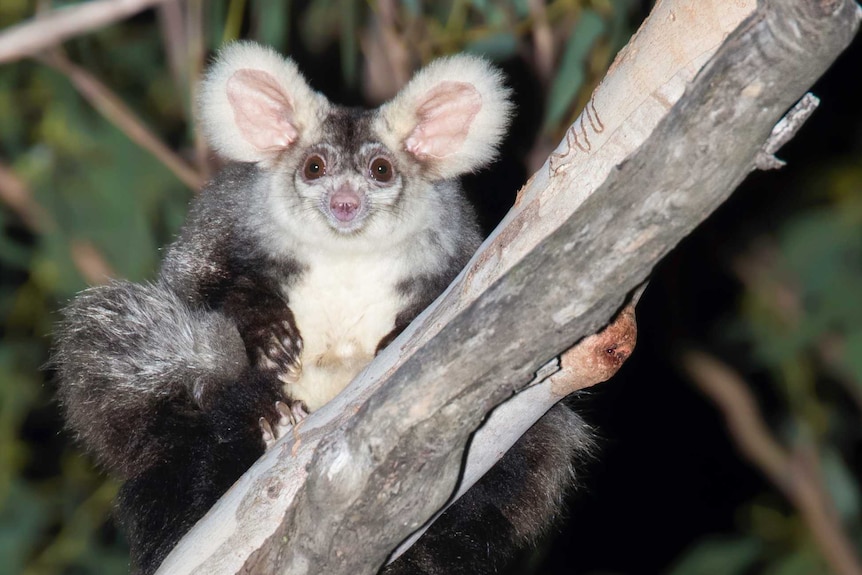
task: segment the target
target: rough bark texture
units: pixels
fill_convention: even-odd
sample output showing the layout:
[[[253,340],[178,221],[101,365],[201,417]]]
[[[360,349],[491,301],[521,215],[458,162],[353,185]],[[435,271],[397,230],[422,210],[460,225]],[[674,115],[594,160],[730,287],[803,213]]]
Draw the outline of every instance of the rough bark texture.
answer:
[[[724,40],[640,147],[608,171],[605,180],[544,238],[532,238],[530,247],[518,244],[519,233],[573,184],[568,164],[579,159],[570,149],[580,144],[570,135],[520,195],[520,204],[447,293],[377,360],[346,394],[302,423],[293,438],[269,452],[175,550],[162,572],[217,572],[374,574],[395,546],[437,511],[455,489],[464,444],[489,411],[525,386],[542,365],[576,341],[599,330],[618,311],[627,294],[644,281],[656,263],[729,195],[753,167],[775,124],[849,43],[861,19],[858,5],[850,0],[776,0],[762,3]],[[474,300],[476,278],[493,282]],[[425,344],[408,358],[397,355],[421,341]],[[636,49],[621,56],[636,60]]]

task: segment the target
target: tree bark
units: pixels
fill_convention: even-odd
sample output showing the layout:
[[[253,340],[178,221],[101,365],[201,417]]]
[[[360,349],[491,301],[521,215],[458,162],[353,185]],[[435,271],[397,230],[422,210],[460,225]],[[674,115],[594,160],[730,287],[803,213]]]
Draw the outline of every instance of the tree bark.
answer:
[[[860,8],[851,0],[691,1],[663,0],[619,57],[564,140],[520,193],[516,205],[450,288],[368,367],[342,395],[310,417],[258,461],[168,557],[160,572],[339,574],[374,573],[395,547],[434,514],[456,489],[465,443],[480,425],[467,459],[467,476],[477,476],[495,460],[485,455],[502,451],[564,394],[551,375],[519,394],[550,359],[609,322],[635,287],[643,283],[656,263],[729,195],[755,166],[767,165],[777,139],[787,139],[783,132],[771,136],[776,123],[850,42],[860,22]],[[587,353],[582,366],[590,374],[595,353]],[[486,414],[505,402],[485,423]]]

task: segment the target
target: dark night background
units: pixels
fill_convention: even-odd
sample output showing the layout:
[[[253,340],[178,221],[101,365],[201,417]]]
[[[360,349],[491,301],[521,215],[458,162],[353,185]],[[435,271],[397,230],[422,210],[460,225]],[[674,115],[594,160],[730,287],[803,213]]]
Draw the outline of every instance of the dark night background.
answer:
[[[812,182],[818,167],[844,157],[862,163],[862,42],[859,37],[810,91],[822,100],[819,108],[791,142],[776,154],[788,164],[779,171],[752,173],[730,199],[688,237],[657,268],[638,307],[638,342],[635,352],[617,375],[578,403],[604,439],[598,461],[592,464],[585,488],[573,498],[570,521],[549,554],[554,573],[588,573],[596,571],[627,573],[660,573],[673,564],[679,555],[707,535],[732,533],[740,524],[739,507],[771,488],[760,473],[741,460],[724,427],[723,417],[692,385],[674,364],[674,353],[687,343],[707,346],[763,389],[764,369],[752,362],[749,348],[721,334],[731,321],[743,289],[729,272],[730,259],[756,237],[776,229],[792,213],[817,201],[799,192],[800,182]],[[767,392],[761,404],[768,418],[772,406]],[[860,428],[856,420],[853,433],[858,440]]]
[[[783,170],[753,173],[731,198],[659,264],[638,307],[638,344],[633,355],[612,380],[587,391],[571,403],[598,431],[600,448],[582,473],[582,488],[572,496],[567,522],[518,573],[719,575],[832,573],[793,506],[738,451],[727,432],[723,416],[679,368],[678,354],[689,345],[703,349],[739,372],[750,386],[774,434],[787,448],[810,441],[825,455],[821,474],[858,552],[862,544],[859,514],[862,428],[852,386],[862,389],[862,344],[862,298],[854,288],[862,278],[862,184],[862,40],[858,38],[811,91],[821,99],[820,107],[778,156],[788,162]],[[105,481],[62,431],[51,381],[37,368],[45,362],[56,309],[87,282],[79,251],[68,249],[82,238],[92,243],[117,275],[137,280],[152,277],[161,246],[171,241],[192,192],[99,115],[62,74],[31,58],[0,66],[0,168],[15,172],[56,225],[30,225],[0,170],[2,240],[0,244],[0,537],[0,574],[122,573],[127,570],[124,544],[108,517],[116,485]],[[358,70],[343,63],[362,60],[359,35],[368,15],[357,2],[349,19],[334,1],[291,3],[283,28],[265,26],[264,9],[276,10],[273,2],[207,2],[202,24],[207,53],[230,36],[268,37],[295,59],[314,88],[345,104],[363,104]],[[192,165],[196,162],[188,116],[188,91],[167,74],[162,39],[169,14],[150,12],[63,45],[71,60],[92,71]],[[530,39],[513,33],[494,35],[480,46],[501,62],[514,88],[519,111],[498,163],[466,181],[488,230],[505,212],[530,171],[524,166],[547,117],[548,85],[570,73],[561,66],[547,82],[539,79],[529,61]],[[629,1],[583,2],[547,2],[553,14],[559,61],[579,68],[586,79],[568,93],[568,112],[574,113],[624,40],[649,10]],[[395,2],[423,25],[404,33],[417,61],[432,53],[478,48],[468,33],[517,12],[523,1],[499,6],[478,2],[428,5]],[[763,264],[764,275],[800,297],[802,318],[790,322],[763,287],[740,280],[737,263],[767,244],[776,255]],[[596,39],[577,59],[565,60],[567,41],[589,10],[598,15]],[[0,29],[33,15],[34,3],[3,0]],[[543,136],[556,142],[570,117],[564,116]],[[838,360],[817,352],[835,340]],[[450,15],[463,9],[463,22]]]

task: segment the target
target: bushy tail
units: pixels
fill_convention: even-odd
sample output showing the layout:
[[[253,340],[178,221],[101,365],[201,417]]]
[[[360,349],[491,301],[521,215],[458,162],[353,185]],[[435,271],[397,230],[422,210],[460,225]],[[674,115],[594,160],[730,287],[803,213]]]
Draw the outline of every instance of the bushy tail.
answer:
[[[563,404],[557,404],[524,434],[494,467],[436,520],[422,537],[400,557],[381,571],[380,575],[444,575],[463,574],[480,575],[509,572],[515,558],[534,547],[563,514],[565,496],[575,483],[575,467],[583,464],[593,446],[590,429],[581,418]]]
[[[124,479],[137,475],[170,450],[180,425],[188,425],[200,416],[206,390],[235,383],[249,366],[243,343],[233,322],[217,312],[192,308],[162,284],[137,284],[118,281],[80,293],[63,312],[63,318],[55,332],[56,342],[51,363],[58,375],[58,396],[65,410],[68,426],[104,466]]]

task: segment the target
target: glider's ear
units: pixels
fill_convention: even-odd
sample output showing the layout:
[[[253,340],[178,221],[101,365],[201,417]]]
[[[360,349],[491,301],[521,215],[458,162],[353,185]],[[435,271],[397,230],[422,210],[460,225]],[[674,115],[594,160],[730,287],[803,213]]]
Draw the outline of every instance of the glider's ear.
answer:
[[[480,57],[459,55],[435,61],[423,69],[389,102],[381,107],[379,112],[385,126],[394,133],[396,140],[403,150],[412,156],[432,174],[440,178],[451,178],[480,168],[495,158],[497,148],[504,135],[510,119],[512,106],[509,100],[510,90],[503,85],[502,73]]]
[[[221,50],[216,61],[207,73],[201,87],[198,104],[201,127],[210,146],[220,155],[229,160],[248,162],[258,162],[273,158],[291,146],[328,106],[327,100],[310,88],[292,61],[281,56],[273,50],[252,42],[235,42]]]

